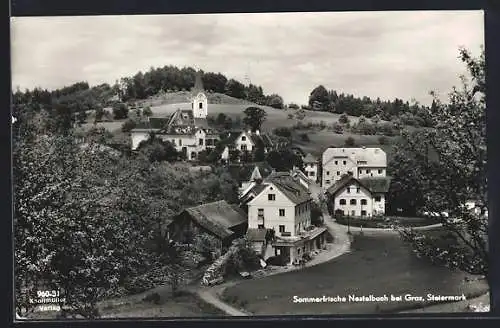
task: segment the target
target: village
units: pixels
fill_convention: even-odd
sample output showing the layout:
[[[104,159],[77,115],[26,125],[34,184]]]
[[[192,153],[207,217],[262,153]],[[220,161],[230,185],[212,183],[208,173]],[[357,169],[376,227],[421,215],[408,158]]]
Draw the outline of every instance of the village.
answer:
[[[112,29],[139,44],[128,52],[112,50],[107,60],[82,65],[81,82],[74,82],[74,75],[49,84],[47,72],[34,79],[45,86],[22,89],[36,68],[29,59],[17,68],[20,84],[12,93],[12,105],[16,319],[182,318],[368,314],[431,313],[480,311],[489,302],[488,221],[484,85],[484,48],[478,58],[462,47],[458,51],[461,63],[471,76],[469,81],[452,79],[458,69],[447,67],[450,78],[444,81],[418,80],[418,73],[408,70],[403,78],[375,46],[373,57],[351,45],[345,54],[336,47],[339,58],[321,57],[326,41],[309,32],[323,26],[326,36],[339,27],[360,24],[365,20],[344,18],[347,25],[331,26],[331,21],[316,14],[302,21],[283,14],[260,20],[264,15],[247,16],[249,26],[236,24],[235,15],[220,15],[138,18],[133,31],[120,20],[106,18]],[[100,35],[99,24],[89,24],[74,35]],[[428,91],[463,83],[447,97]],[[286,31],[302,45],[283,44],[279,31]],[[181,41],[187,23],[197,32]],[[273,47],[289,49],[285,56],[267,52]],[[215,38],[225,30],[232,31],[236,37]],[[275,31],[265,24],[284,20]],[[222,27],[218,33],[209,33],[210,25]],[[450,54],[457,46],[452,43],[442,53]],[[404,46],[397,56],[410,56]],[[365,40],[374,40],[378,37],[367,32]],[[394,22],[376,19],[377,26]],[[39,39],[29,41],[16,45],[21,48]],[[373,72],[361,66],[370,63]],[[437,27],[443,18],[434,17]],[[396,24],[387,30],[401,30]]]

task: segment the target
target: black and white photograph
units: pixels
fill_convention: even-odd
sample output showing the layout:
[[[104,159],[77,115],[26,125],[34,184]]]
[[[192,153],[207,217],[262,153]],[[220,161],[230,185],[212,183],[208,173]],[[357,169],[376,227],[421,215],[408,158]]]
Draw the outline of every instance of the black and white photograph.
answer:
[[[130,318],[217,318],[275,316],[327,316],[490,312],[488,221],[484,27],[484,11],[355,11],[339,12],[253,13],[11,17],[11,34],[14,296],[15,321]]]

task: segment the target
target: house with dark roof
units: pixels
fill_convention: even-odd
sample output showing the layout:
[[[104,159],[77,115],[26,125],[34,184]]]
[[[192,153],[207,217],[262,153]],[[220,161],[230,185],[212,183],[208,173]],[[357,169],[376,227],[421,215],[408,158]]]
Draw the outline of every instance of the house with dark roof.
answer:
[[[238,131],[230,131],[226,133],[226,137],[221,140],[228,146],[230,150],[237,150],[241,152],[247,151],[251,153],[255,151],[260,147],[264,150],[265,153],[269,152],[274,146],[273,142],[270,136],[257,130],[258,131],[253,132],[249,130],[247,131]]]
[[[202,233],[206,233],[220,240],[221,251],[230,246],[233,240],[240,238],[247,232],[247,215],[237,206],[230,204],[223,200],[209,203],[185,209],[172,219],[168,226],[169,238],[174,241],[181,243],[191,243],[196,235]]]
[[[311,225],[311,214],[312,198],[308,189],[299,182],[297,178],[293,177],[290,172],[272,172],[269,176],[256,183],[242,197],[242,204],[247,208],[248,218],[248,226],[247,237],[257,248],[268,249],[269,244],[276,256],[283,256],[289,264],[294,263],[306,253],[322,248],[326,241],[327,230],[323,227],[315,227]],[[271,230],[272,240],[262,241],[262,236],[270,236],[264,231]],[[265,255],[270,256],[269,251]],[[261,245],[263,242],[268,244]]]
[[[266,162],[256,162],[252,163],[248,163],[228,164],[228,170],[233,179],[238,182],[240,195],[246,192],[254,183],[267,177],[273,172],[273,168]]]
[[[391,177],[367,177],[357,178],[349,174],[345,174],[331,186],[326,190],[325,194],[327,197],[331,214],[338,215],[369,218],[375,216],[385,214],[385,195],[388,191],[390,186]]]

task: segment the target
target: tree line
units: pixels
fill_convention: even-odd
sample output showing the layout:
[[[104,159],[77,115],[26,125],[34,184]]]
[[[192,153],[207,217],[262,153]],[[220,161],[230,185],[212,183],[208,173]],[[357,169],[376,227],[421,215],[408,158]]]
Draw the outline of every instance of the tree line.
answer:
[[[307,109],[316,110],[348,115],[357,117],[362,116],[369,118],[376,116],[383,120],[388,121],[399,119],[406,125],[425,127],[431,127],[433,123],[429,111],[433,111],[437,108],[437,104],[434,99],[431,106],[424,106],[416,102],[411,103],[397,98],[391,101],[387,100],[383,102],[380,98],[374,99],[367,97],[357,97],[351,94],[343,93],[338,93],[334,90],[327,90],[323,85],[319,85],[311,91],[309,98],[309,103]]]

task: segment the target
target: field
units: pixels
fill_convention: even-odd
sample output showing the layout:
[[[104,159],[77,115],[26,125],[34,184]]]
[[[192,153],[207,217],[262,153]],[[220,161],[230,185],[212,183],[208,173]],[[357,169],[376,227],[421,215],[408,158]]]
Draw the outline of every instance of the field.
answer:
[[[481,295],[489,289],[484,281],[467,281],[470,275],[431,264],[426,260],[416,258],[398,236],[365,236],[355,235],[352,246],[353,251],[326,263],[299,271],[253,280],[245,281],[226,290],[224,294],[225,299],[240,307],[257,315],[363,314],[392,313],[419,308],[432,304],[428,301],[422,302],[411,301],[407,302],[293,303],[294,296],[300,297],[345,296],[350,294],[382,296],[411,294],[415,296],[426,296],[429,292],[438,295],[459,295],[463,293],[469,298]]]

